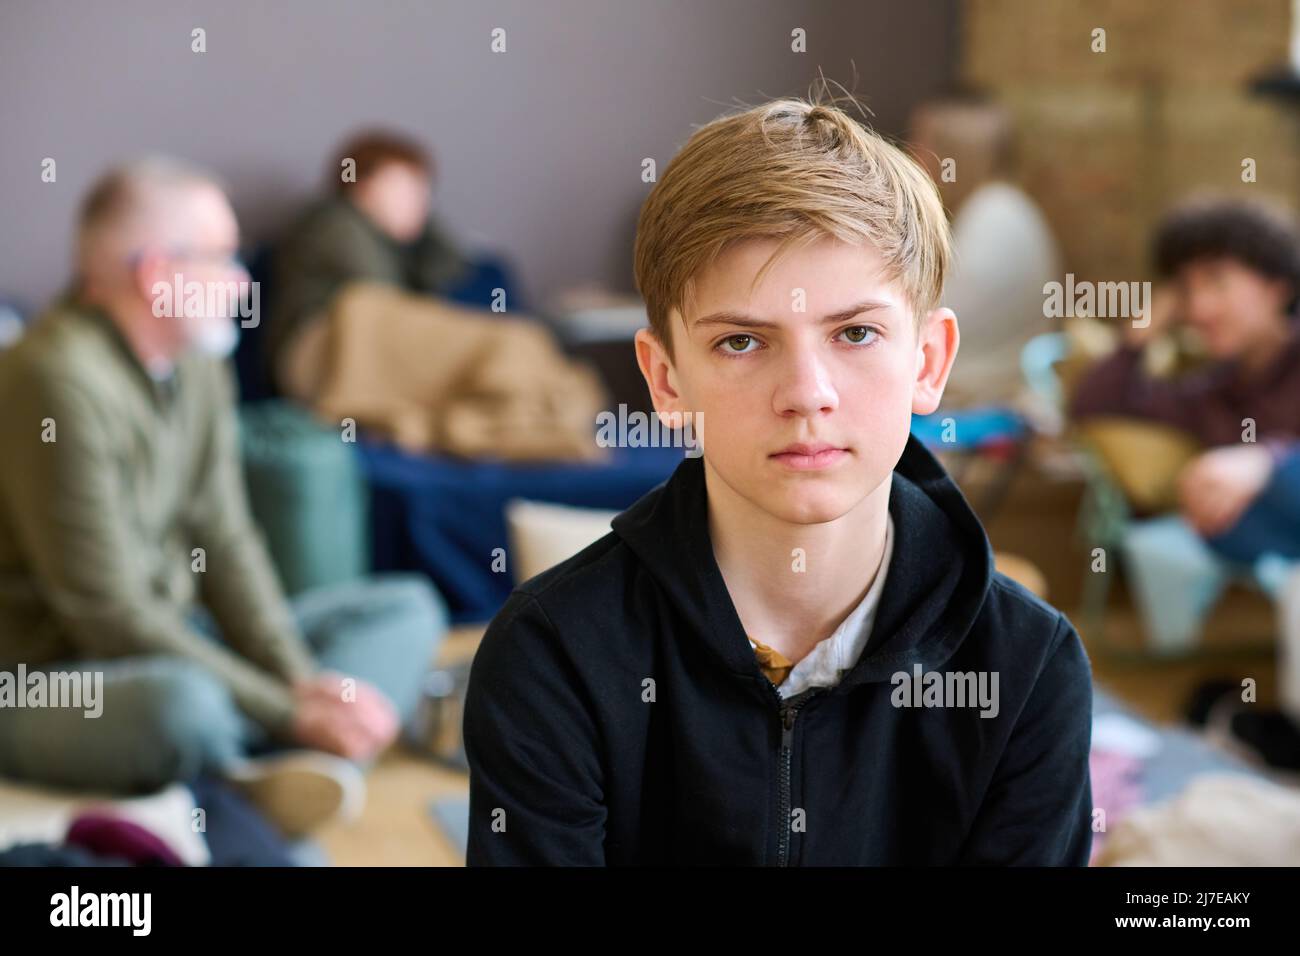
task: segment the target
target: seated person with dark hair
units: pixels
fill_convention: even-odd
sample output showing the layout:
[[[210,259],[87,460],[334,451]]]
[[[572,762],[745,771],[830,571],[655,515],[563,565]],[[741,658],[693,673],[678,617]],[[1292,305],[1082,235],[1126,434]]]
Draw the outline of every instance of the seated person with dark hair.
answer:
[[[273,260],[269,323],[265,340],[267,369],[278,390],[332,423],[349,417],[367,431],[387,437],[411,452],[438,451],[471,458],[600,460],[604,456],[593,440],[593,421],[607,403],[596,374],[567,360],[543,324],[527,317],[494,314],[521,310],[506,268],[490,256],[467,256],[451,241],[428,210],[434,163],[421,145],[398,134],[369,131],[346,143],[331,166],[331,193],[307,209],[278,244]]]
[[[1300,238],[1291,219],[1266,207],[1227,200],[1194,200],[1173,210],[1160,224],[1153,242],[1157,273],[1170,282],[1155,293],[1147,325],[1128,328],[1119,350],[1089,370],[1075,389],[1071,410],[1075,419],[1125,415],[1179,427],[1199,440],[1205,449],[1184,467],[1178,478],[1179,509],[1191,527],[1224,559],[1249,564],[1270,553],[1284,559],[1300,558],[1300,323],[1294,315],[1300,292]],[[1160,379],[1146,374],[1142,360],[1144,346],[1155,336],[1182,322],[1198,335],[1210,360],[1203,366],[1178,378]],[[1285,709],[1300,722],[1300,653],[1283,654],[1280,685]],[[1300,728],[1282,719],[1269,724],[1290,739],[1291,758],[1300,766]],[[1300,642],[1300,634],[1285,634],[1283,640]]]
[[[305,400],[314,389],[311,369],[318,364],[311,354],[319,348],[325,324],[322,320],[331,300],[349,281],[370,280],[414,292],[435,293],[467,277],[472,265],[428,211],[434,167],[432,158],[420,144],[399,134],[378,131],[359,133],[342,146],[329,174],[332,191],[303,212],[276,249],[273,267],[274,297],[267,339],[272,378],[284,392]]]

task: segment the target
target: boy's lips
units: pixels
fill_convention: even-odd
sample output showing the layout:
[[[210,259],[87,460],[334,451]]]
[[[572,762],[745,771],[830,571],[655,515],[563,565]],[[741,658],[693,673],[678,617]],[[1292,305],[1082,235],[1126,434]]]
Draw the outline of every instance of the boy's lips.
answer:
[[[847,449],[825,443],[795,443],[769,457],[791,470],[806,471],[826,468],[838,462],[849,453]]]

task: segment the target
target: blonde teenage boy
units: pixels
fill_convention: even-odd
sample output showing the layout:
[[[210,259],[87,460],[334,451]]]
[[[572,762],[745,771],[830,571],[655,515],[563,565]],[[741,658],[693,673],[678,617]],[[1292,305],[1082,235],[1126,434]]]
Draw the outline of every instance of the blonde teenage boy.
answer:
[[[910,416],[935,411],[959,347],[956,316],[937,302],[949,256],[947,224],[935,187],[913,160],[834,106],[786,98],[717,120],[698,130],[664,172],[642,208],[636,242],[636,272],[651,324],[637,335],[637,356],[659,413],[701,417],[704,455],[684,458],[672,477],[615,519],[613,531],[574,557],[521,585],[491,624],[473,666],[464,722],[471,777],[470,864],[991,864],[1084,865],[1091,846],[1091,666],[1067,618],[994,570],[988,539],[955,484],[909,433]]]

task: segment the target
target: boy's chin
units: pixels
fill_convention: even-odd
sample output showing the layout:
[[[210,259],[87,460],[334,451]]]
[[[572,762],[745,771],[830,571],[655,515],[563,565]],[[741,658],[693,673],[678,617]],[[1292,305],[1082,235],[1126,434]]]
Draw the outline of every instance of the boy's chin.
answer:
[[[811,525],[835,521],[859,506],[880,484],[883,476],[853,455],[836,467],[818,471],[794,471],[775,466],[744,471],[738,482],[725,477],[731,469],[717,469],[714,461],[707,461],[711,470],[718,470],[720,478],[733,492],[773,518],[791,524]]]
[[[768,513],[785,522],[792,524],[818,524],[833,521],[845,515],[860,503],[863,497],[860,488],[851,487],[851,483],[842,479],[814,486],[810,483],[775,483],[758,490],[754,499]]]

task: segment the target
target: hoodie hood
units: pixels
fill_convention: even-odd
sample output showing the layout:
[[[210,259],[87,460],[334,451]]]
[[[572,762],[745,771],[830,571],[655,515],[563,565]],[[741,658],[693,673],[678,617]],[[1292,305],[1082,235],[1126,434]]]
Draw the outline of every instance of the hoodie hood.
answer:
[[[911,435],[894,473],[888,506],[895,525],[894,546],[871,637],[858,662],[831,693],[843,693],[857,684],[888,681],[894,673],[920,664],[925,671],[941,669],[963,641],[982,608],[993,576],[993,556],[986,534],[963,495],[933,455]],[[670,477],[613,520],[611,529],[637,556],[693,628],[735,676],[751,679],[760,671],[715,558],[709,531],[707,493],[703,457],[685,458]]]

